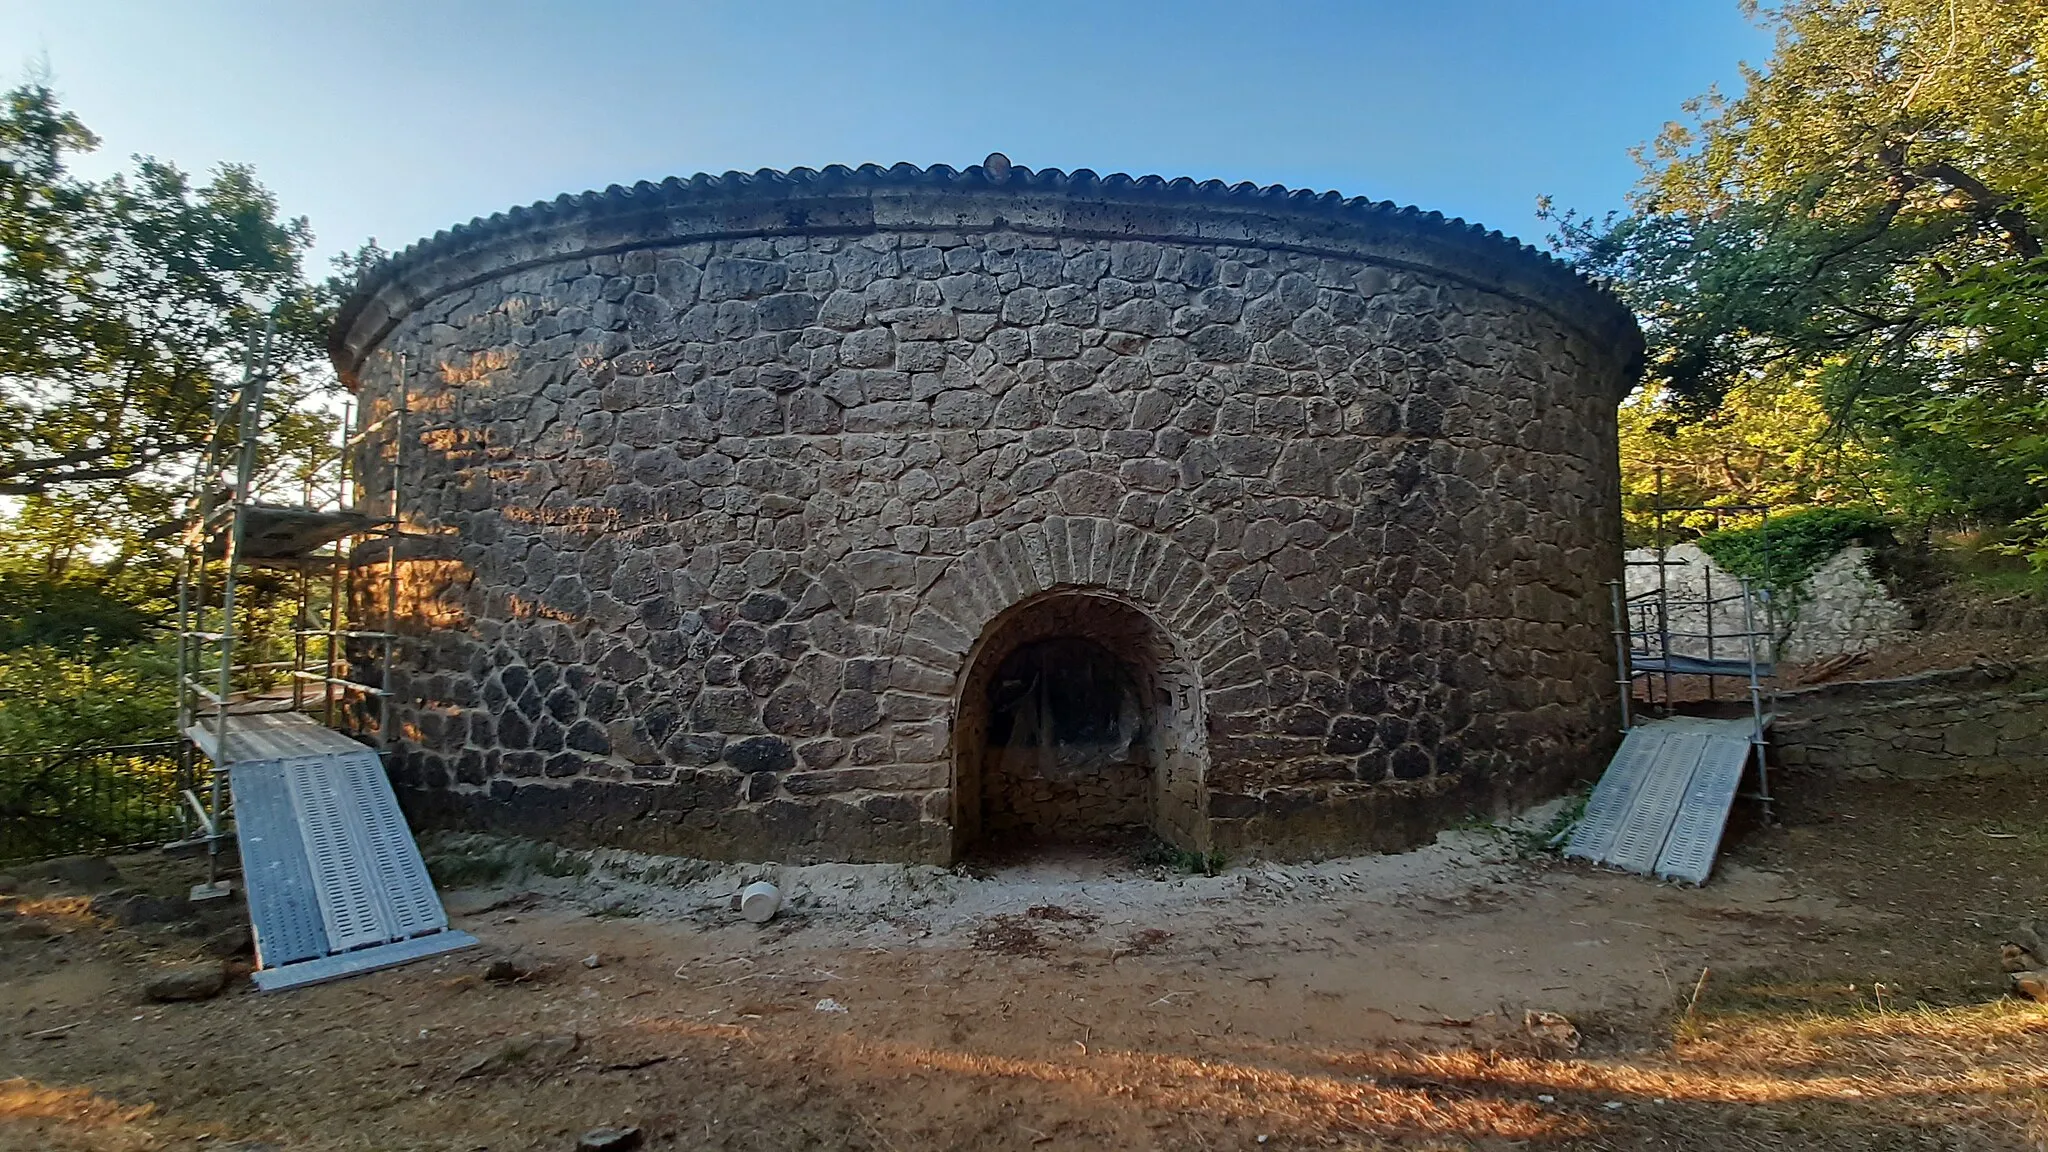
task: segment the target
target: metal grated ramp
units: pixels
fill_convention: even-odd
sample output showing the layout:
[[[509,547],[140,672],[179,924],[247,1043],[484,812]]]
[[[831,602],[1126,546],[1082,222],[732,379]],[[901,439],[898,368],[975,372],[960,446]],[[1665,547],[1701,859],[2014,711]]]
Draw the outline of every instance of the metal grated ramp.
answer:
[[[1588,802],[1587,809],[1568,842],[1564,855],[1629,871],[1702,884],[1708,876],[1752,747],[1753,721],[1678,717],[1645,723],[1630,730]]]
[[[1746,730],[1733,734],[1709,734],[1672,828],[1657,861],[1655,873],[1659,878],[1681,880],[1696,885],[1704,884],[1710,874],[1723,832],[1751,750],[1750,732]]]
[[[264,991],[289,988],[385,967],[476,943],[470,935],[451,929],[377,755],[350,740],[349,749],[230,763],[236,827],[258,957],[254,981]],[[277,750],[304,748],[301,741],[279,738],[268,743]]]

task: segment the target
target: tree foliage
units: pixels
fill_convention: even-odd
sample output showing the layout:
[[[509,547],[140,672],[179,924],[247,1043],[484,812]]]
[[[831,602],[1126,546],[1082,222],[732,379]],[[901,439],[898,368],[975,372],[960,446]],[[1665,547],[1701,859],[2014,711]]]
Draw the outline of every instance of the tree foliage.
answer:
[[[287,218],[248,167],[228,163],[197,180],[167,162],[139,156],[128,170],[96,181],[76,174],[74,161],[100,143],[45,85],[32,82],[0,96],[0,749],[161,739],[169,735],[173,676],[160,633],[174,597],[176,544],[198,451],[210,431],[216,393],[240,377],[269,320],[272,367],[259,453],[258,491],[272,499],[297,499],[334,451],[333,377],[324,360],[324,336],[333,310],[359,273],[382,254],[372,243],[337,265],[341,275],[317,285],[303,274],[312,232],[303,218]],[[275,578],[250,582],[248,608],[259,615],[283,588]]]
[[[1731,388],[1712,412],[1689,416],[1675,409],[1665,386],[1653,381],[1627,400],[1617,412],[1623,477],[1623,511],[1631,546],[1651,544],[1659,496],[1665,506],[1744,505],[1789,509],[1811,506],[1879,503],[1882,495],[1871,484],[1876,471],[1872,452],[1856,441],[1834,435],[1819,393],[1809,382],[1779,374],[1742,381]],[[1750,517],[1679,511],[1666,517],[1667,527],[1689,534],[1747,522]]]
[[[1743,386],[1809,387],[1831,420],[1825,436],[1867,452],[1880,475],[1868,477],[1887,505],[1915,517],[1974,523],[2035,520],[2048,530],[2048,227],[2048,0],[1786,0],[1750,9],[1778,32],[1769,66],[1747,71],[1740,96],[1703,96],[1643,154],[1646,174],[1626,214],[1595,220],[1568,212],[1556,216],[1558,244],[1584,267],[1613,281],[1645,321],[1659,413],[1682,420],[1712,412]]]
[[[264,464],[272,481],[296,472],[310,454],[327,451],[334,421],[314,399],[334,385],[322,355],[325,327],[345,282],[309,283],[301,265],[313,236],[304,218],[283,218],[273,197],[244,165],[225,164],[198,181],[168,162],[138,156],[132,169],[96,182],[76,175],[72,161],[99,146],[97,138],[41,84],[30,83],[0,97],[0,493],[18,512],[0,533],[0,551],[34,556],[55,574],[83,557],[108,558],[117,573],[141,558],[163,561],[196,453],[208,433],[214,390],[238,377],[269,316],[276,321]]]

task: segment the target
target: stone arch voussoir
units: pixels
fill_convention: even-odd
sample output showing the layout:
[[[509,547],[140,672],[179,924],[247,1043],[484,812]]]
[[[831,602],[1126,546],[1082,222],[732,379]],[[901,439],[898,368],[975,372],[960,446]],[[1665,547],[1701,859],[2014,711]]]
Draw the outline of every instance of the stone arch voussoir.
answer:
[[[949,566],[934,584],[909,622],[902,655],[958,683],[977,642],[996,618],[1014,605],[1047,592],[1064,589],[1100,592],[1123,599],[1151,614],[1199,675],[1206,710],[1213,723],[1263,709],[1267,700],[1265,671],[1234,610],[1199,560],[1165,535],[1095,517],[1050,517],[987,540]]]

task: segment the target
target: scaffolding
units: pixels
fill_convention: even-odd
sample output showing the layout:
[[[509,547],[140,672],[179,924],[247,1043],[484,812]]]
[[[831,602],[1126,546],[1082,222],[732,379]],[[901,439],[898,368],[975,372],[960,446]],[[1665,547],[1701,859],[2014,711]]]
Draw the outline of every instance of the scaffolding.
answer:
[[[1775,675],[1776,632],[1769,583],[1769,554],[1764,552],[1765,579],[1761,584],[1737,577],[1735,589],[1716,589],[1712,564],[1703,566],[1699,592],[1673,587],[1668,575],[1673,568],[1689,568],[1688,562],[1669,558],[1672,514],[1707,515],[1718,530],[1728,516],[1759,517],[1768,540],[1770,507],[1760,504],[1667,504],[1664,497],[1663,470],[1658,468],[1654,496],[1653,559],[1624,561],[1624,567],[1653,569],[1655,585],[1631,594],[1627,580],[1611,581],[1613,629],[1617,658],[1621,732],[1626,736],[1637,722],[1633,701],[1638,682],[1643,686],[1645,706],[1668,718],[1674,713],[1676,677],[1689,676],[1704,679],[1710,706],[1718,699],[1717,681],[1735,679],[1747,693],[1750,714],[1749,739],[1757,770],[1758,790],[1744,797],[1759,801],[1768,820],[1772,801],[1768,777],[1766,733],[1771,721],[1776,688],[1766,683]]]
[[[389,692],[396,640],[398,551],[402,530],[399,486],[406,413],[403,398],[379,420],[364,422],[360,408],[343,407],[340,443],[306,475],[297,503],[280,502],[259,484],[266,398],[276,376],[274,319],[250,342],[238,381],[217,383],[210,399],[210,425],[191,479],[177,595],[177,723],[183,800],[197,823],[197,835],[182,846],[203,847],[209,859],[208,883],[194,888],[194,898],[224,897],[229,889],[221,877],[222,847],[233,834],[229,770],[238,759],[258,752],[237,742],[287,719],[330,731],[370,717],[379,753],[388,754],[391,729]],[[368,610],[376,590],[355,588],[360,558],[383,553],[383,627],[372,630],[348,628],[348,612]],[[370,438],[390,429],[389,485],[365,492],[357,463]],[[290,585],[295,606],[289,630],[263,626],[255,610],[275,607],[278,576]],[[371,652],[379,673],[371,683],[349,652]],[[262,573],[274,594],[266,605],[247,594]],[[315,478],[322,471],[332,480],[324,490]]]

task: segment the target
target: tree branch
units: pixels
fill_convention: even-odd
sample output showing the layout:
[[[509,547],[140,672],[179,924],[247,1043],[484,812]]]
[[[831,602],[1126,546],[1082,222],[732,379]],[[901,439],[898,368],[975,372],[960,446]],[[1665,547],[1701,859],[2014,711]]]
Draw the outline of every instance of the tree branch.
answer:
[[[1997,224],[2006,235],[2015,253],[2024,259],[2033,259],[2042,255],[2042,243],[2025,214],[2012,206],[2012,198],[1996,192],[1977,178],[1948,161],[1937,161],[1916,165],[1911,169],[1914,174],[1949,185],[1969,198],[1980,216]]]

